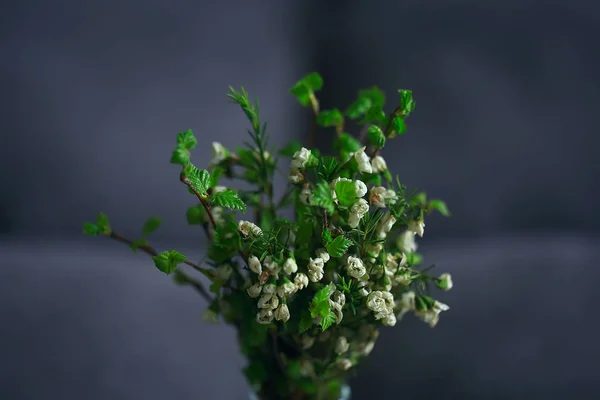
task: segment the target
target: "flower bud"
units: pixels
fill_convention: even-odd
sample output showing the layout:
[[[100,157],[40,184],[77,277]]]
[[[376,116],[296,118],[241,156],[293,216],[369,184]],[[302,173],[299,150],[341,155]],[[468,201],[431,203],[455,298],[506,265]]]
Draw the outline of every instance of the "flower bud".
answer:
[[[281,304],[276,310],[274,313],[274,316],[276,320],[284,322],[288,321],[290,317],[290,315],[288,307],[286,304]]]
[[[258,303],[258,308],[266,309],[270,309],[271,310],[276,308],[279,304],[279,300],[277,296],[273,294],[263,294],[259,300]]]
[[[367,193],[367,187],[365,183],[360,180],[356,180],[354,181],[355,191],[356,197],[361,198]]]
[[[445,291],[448,291],[452,289],[453,285],[452,279],[450,274],[448,273],[444,273],[439,276],[439,277],[435,282],[436,285],[441,289]]]
[[[263,286],[258,283],[256,283],[251,286],[247,288],[247,292],[250,297],[253,298],[257,298],[261,293]]]
[[[294,283],[296,286],[298,290],[302,290],[304,288],[308,285],[309,281],[308,276],[303,273],[297,273],[294,278]]]
[[[354,155],[354,159],[355,159],[358,165],[358,169],[360,171],[358,172],[371,174],[373,172],[369,157],[368,156],[365,152],[366,146],[364,146],[358,150]]]
[[[255,273],[260,275],[262,272],[262,268],[261,264],[259,260],[256,256],[250,256],[248,260],[248,266],[251,271]]]
[[[346,268],[350,276],[357,279],[361,277],[366,274],[366,270],[361,259],[353,256],[349,256],[346,263]]]
[[[259,324],[269,324],[273,321],[274,315],[273,316],[273,311],[269,309],[262,309],[257,313],[256,320]]]
[[[337,362],[338,367],[345,371],[351,368],[352,367],[352,363],[349,359],[345,358],[341,358],[343,359],[339,359]]]
[[[297,272],[298,268],[295,259],[290,257],[284,262],[283,269],[285,273],[289,275],[293,273]]]
[[[408,225],[408,230],[422,237],[424,233],[424,230],[425,224],[423,220],[411,220]]]
[[[388,169],[388,168],[384,159],[384,158],[378,155],[378,156],[373,157],[371,161],[371,165],[372,167],[373,173],[377,173],[382,172]]]
[[[283,298],[287,297],[292,294],[297,290],[296,285],[290,281],[288,281],[280,285],[277,289],[277,293],[279,297]]]
[[[339,355],[343,354],[344,353],[349,349],[349,344],[345,336],[339,336],[336,342],[335,348],[335,352]]]
[[[330,256],[326,249],[324,248],[320,248],[316,250],[316,254],[317,258],[321,258],[325,264],[327,262],[330,260]]]

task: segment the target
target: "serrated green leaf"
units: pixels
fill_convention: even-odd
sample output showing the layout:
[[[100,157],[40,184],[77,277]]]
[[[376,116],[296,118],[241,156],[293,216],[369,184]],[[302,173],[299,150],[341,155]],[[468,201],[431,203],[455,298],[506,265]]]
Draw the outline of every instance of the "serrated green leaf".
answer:
[[[292,140],[284,147],[280,150],[279,149],[279,154],[283,156],[289,157],[293,157],[294,154],[302,148],[302,144],[297,140]]]
[[[436,210],[441,214],[444,216],[450,216],[451,214],[449,211],[445,202],[441,200],[437,199],[431,199],[428,204],[428,208],[432,210]]]
[[[346,112],[346,114],[349,118],[354,119],[358,118],[362,115],[367,114],[371,108],[375,107],[378,108],[382,108],[385,103],[385,95],[378,87],[374,86],[372,88],[360,90],[356,101],[350,105]]]
[[[166,274],[171,274],[179,264],[186,260],[187,257],[175,250],[169,251],[164,251],[153,257],[152,258],[157,268]]]
[[[344,122],[344,118],[341,112],[336,108],[330,110],[325,110],[321,111],[317,117],[316,121],[318,125],[325,127],[335,127],[340,125]]]
[[[211,197],[211,202],[214,206],[218,206],[229,209],[245,212],[246,210],[246,206],[244,202],[239,198],[237,193],[229,189],[221,192],[215,193]]]
[[[385,136],[383,132],[379,127],[375,125],[370,125],[367,132],[369,140],[369,141],[373,146],[378,147],[383,147],[385,144],[386,140]]]
[[[337,197],[338,202],[342,205],[348,207],[352,206],[355,202],[357,198],[356,193],[356,189],[354,183],[351,181],[338,181],[335,186],[335,190]]]
[[[333,257],[341,257],[347,252],[348,248],[352,245],[351,241],[340,235],[333,239],[326,247],[328,253]]]
[[[294,95],[302,105],[306,106],[310,105],[310,96],[316,91],[320,90],[323,84],[323,80],[318,73],[311,73],[303,78],[299,81],[290,89],[290,93]]]
[[[326,312],[322,313],[319,322],[322,328],[323,332],[333,325],[336,321],[336,315],[332,312],[333,311],[329,308]]]
[[[322,208],[326,210],[328,214],[332,215],[334,211],[334,204],[330,186],[324,182],[319,182],[316,187],[312,199],[311,204]]]
[[[324,245],[328,245],[332,240],[332,236],[330,231],[326,230],[324,230],[322,234],[323,243]]]
[[[380,106],[372,106],[365,114],[363,119],[359,122],[360,124],[373,123],[379,123],[384,122],[386,118],[386,114]]]
[[[199,169],[195,166],[190,163],[185,166],[183,171],[183,175],[187,178],[195,189],[202,195],[206,195],[208,190],[211,186],[211,180],[209,171]]]
[[[307,331],[312,328],[313,324],[313,319],[308,311],[303,311],[305,312],[302,312],[300,320],[298,329],[298,333],[301,334]]]
[[[177,138],[177,142],[178,146],[181,146],[187,149],[193,149],[197,144],[197,140],[194,135],[192,130],[190,129],[189,129],[184,132],[178,133]]]
[[[392,122],[393,129],[396,133],[400,135],[406,132],[406,127],[403,116],[395,116]]]
[[[332,293],[333,287],[332,283],[317,291],[312,299],[310,309],[312,318],[316,318],[319,317],[330,309],[330,305],[329,300]]]
[[[99,226],[94,223],[89,222],[85,222],[83,228],[83,230],[84,234],[92,236],[98,236],[101,232]]]
[[[188,164],[190,161],[190,154],[189,150],[183,147],[177,146],[173,151],[170,161],[170,163],[184,166]]]
[[[142,231],[143,235],[148,235],[154,231],[160,226],[161,220],[159,217],[150,217],[144,224]]]
[[[399,104],[402,109],[403,114],[407,116],[413,111],[415,107],[415,103],[412,96],[412,91],[403,89],[399,89],[398,91],[400,99],[399,100]]]

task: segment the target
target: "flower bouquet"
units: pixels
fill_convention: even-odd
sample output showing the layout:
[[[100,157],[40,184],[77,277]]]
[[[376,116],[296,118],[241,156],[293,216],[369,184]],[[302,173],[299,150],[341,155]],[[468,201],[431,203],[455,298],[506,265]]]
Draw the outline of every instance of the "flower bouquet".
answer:
[[[290,90],[300,103],[312,111],[314,122],[308,142],[314,141],[315,129],[331,129],[334,147],[325,153],[294,140],[276,153],[270,150],[266,123],[261,122],[258,103],[250,100],[246,91],[230,88],[229,99],[242,108],[250,124],[249,142],[232,152],[218,143],[212,143],[213,159],[204,170],[191,163],[190,151],[199,143],[190,129],[179,134],[170,161],[180,167],[179,178],[194,200],[186,215],[188,223],[202,227],[208,239],[206,260],[200,266],[175,249],[159,252],[150,245],[147,238],[161,223],[156,216],[147,220],[138,239],[131,240],[113,230],[106,215],[100,212],[95,223],[84,223],[84,234],[107,236],[151,255],[157,269],[172,276],[177,284],[193,287],[208,303],[204,318],[212,322],[222,319],[237,330],[240,348],[248,362],[244,372],[257,398],[264,399],[337,399],[343,396],[347,377],[373,349],[381,326],[394,326],[409,311],[433,327],[448,306],[430,297],[430,285],[447,291],[453,286],[450,274],[435,276],[428,274],[431,267],[421,268],[422,258],[416,251],[415,235],[424,236],[424,216],[434,211],[450,215],[444,201],[427,198],[425,193],[410,191],[389,171],[381,153],[387,141],[406,132],[405,121],[416,107],[410,90],[398,90],[399,100],[391,112],[384,111],[385,96],[377,86],[359,91],[357,99],[343,112],[338,109],[321,110],[316,94],[322,87],[323,79],[314,72],[296,83]],[[287,187],[276,197],[273,183],[279,160],[287,158]],[[356,137],[348,133],[346,122],[355,120],[360,129]],[[233,189],[237,180],[243,181],[248,189]],[[210,281],[208,290],[195,273],[202,275]]]

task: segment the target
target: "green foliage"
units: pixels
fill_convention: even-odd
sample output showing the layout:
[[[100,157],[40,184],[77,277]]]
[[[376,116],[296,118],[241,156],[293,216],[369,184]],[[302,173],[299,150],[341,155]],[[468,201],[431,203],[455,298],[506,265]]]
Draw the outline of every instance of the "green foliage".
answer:
[[[399,97],[399,105],[404,115],[407,116],[413,111],[415,107],[415,103],[412,95],[412,91],[403,89],[398,89]]]
[[[331,110],[325,110],[321,111],[317,117],[316,121],[318,125],[325,127],[336,127],[344,124],[344,117],[340,110],[335,108]]]
[[[189,207],[186,213],[186,217],[188,224],[193,225],[201,225],[205,223],[207,218],[205,208],[200,204],[195,206]]]
[[[375,125],[370,125],[367,132],[369,140],[372,145],[376,147],[383,147],[385,144],[386,140],[385,136],[383,132],[379,127]]]
[[[329,215],[333,214],[334,210],[334,204],[330,186],[325,182],[319,182],[317,185],[313,194],[312,203],[314,205],[322,208],[326,210]]]
[[[160,226],[161,220],[159,217],[149,217],[151,218],[147,219],[143,226],[142,231],[142,235],[146,236],[153,232]]]
[[[97,223],[85,222],[83,228],[84,233],[91,236],[106,235],[110,235],[112,231],[111,230],[110,223],[107,215],[103,213],[99,213],[95,222]]]
[[[192,186],[197,190],[199,194],[205,196],[208,190],[211,186],[211,177],[210,173],[206,170],[201,170],[199,169],[191,163],[188,163],[183,170],[183,176],[188,179]]]
[[[341,257],[345,254],[352,244],[353,242],[340,235],[335,238],[327,244],[326,248],[331,257]]]
[[[297,140],[292,140],[278,152],[281,156],[291,157],[298,151],[302,148],[302,144]]]
[[[245,212],[246,210],[246,206],[244,202],[239,198],[237,193],[229,189],[221,192],[215,193],[211,196],[211,203],[214,205],[233,210]]]
[[[184,132],[180,133],[178,133],[177,138],[177,145],[182,147],[186,149],[191,149],[195,148],[197,144],[197,140],[193,133],[194,132],[190,129],[189,129]]]
[[[306,311],[303,311],[301,315],[301,316],[298,328],[298,333],[301,334],[311,329],[314,323],[310,312]]]
[[[334,288],[333,283],[324,287],[317,292],[316,293],[313,298],[310,306],[311,318],[319,318],[319,323],[323,331],[329,328],[336,321],[336,317],[331,308],[329,300]]]
[[[155,256],[152,257],[156,267],[167,275],[173,273],[177,266],[178,265],[186,260],[187,257],[175,250],[170,251],[164,251]]]
[[[400,135],[406,132],[406,125],[403,116],[395,116],[392,121],[392,126],[395,133]]]
[[[337,197],[337,199],[341,205],[348,207],[352,206],[356,201],[357,197],[356,194],[356,189],[354,183],[351,181],[338,181],[335,186],[335,190]]]
[[[322,88],[323,84],[323,79],[318,73],[314,72],[304,77],[300,80],[290,89],[290,93],[294,95],[300,103],[304,106],[309,106],[311,103],[311,98],[314,94],[314,92],[318,91]]]
[[[372,88],[360,90],[356,101],[350,105],[346,112],[347,116],[352,119],[356,119],[363,115],[368,113],[371,108],[377,108],[381,109],[385,103],[385,95],[378,87],[374,86]]]
[[[442,215],[447,217],[451,215],[450,211],[449,211],[445,202],[441,200],[437,199],[433,199],[429,201],[428,206],[429,209],[438,211]]]

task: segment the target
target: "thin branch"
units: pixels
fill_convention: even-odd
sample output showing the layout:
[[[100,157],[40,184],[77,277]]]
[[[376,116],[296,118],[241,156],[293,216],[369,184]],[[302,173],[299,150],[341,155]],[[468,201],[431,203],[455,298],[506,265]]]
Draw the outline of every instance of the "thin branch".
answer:
[[[308,136],[307,145],[309,149],[313,148],[315,146],[316,136],[316,132],[317,126],[316,121],[319,114],[319,108],[320,108],[318,100],[314,94],[315,93],[311,93],[309,99],[313,117],[311,121],[311,125]]]
[[[212,213],[209,205],[206,200],[206,198],[199,193],[189,180],[182,172],[180,175],[180,180],[187,186],[188,186],[197,197],[207,212],[208,215],[212,225],[213,225],[213,228],[216,228],[216,223],[214,217]]]
[[[397,116],[403,115],[404,108],[401,106],[397,106],[392,112],[388,121],[388,123],[384,132],[384,135],[386,139],[388,139],[392,133],[393,121]],[[372,158],[378,155],[380,150],[381,150],[381,147],[375,147],[371,155],[371,159]]]

